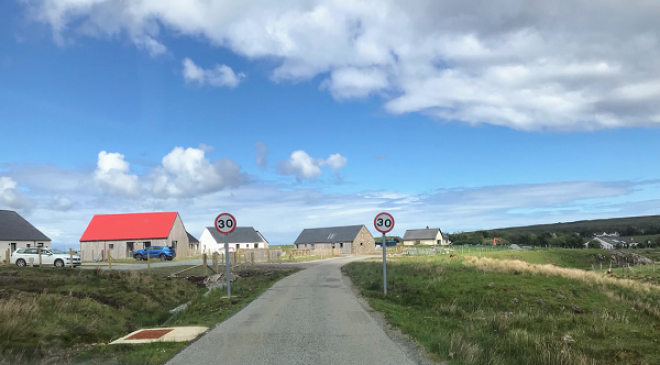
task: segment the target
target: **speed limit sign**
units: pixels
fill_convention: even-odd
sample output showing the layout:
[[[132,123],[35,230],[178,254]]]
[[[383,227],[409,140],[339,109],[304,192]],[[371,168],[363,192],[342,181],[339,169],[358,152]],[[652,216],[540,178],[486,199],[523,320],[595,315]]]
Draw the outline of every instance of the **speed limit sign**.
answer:
[[[391,214],[384,212],[379,214],[378,214],[374,220],[374,225],[376,230],[382,233],[386,233],[391,231],[394,226],[394,219]]]
[[[215,227],[217,231],[224,234],[228,234],[234,231],[236,227],[236,220],[231,214],[227,213],[223,213],[218,215],[215,221]]]

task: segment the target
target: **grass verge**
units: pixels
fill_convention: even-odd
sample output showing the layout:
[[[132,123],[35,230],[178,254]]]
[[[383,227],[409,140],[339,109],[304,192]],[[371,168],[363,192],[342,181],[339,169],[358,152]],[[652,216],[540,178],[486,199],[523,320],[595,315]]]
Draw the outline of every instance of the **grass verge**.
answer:
[[[158,272],[134,271],[82,270],[73,269],[0,267],[0,364],[161,364],[185,345],[176,343],[127,346],[103,345],[132,331],[143,328],[158,327],[171,317],[169,310],[192,300],[189,310],[178,315],[170,325],[200,325],[211,326],[239,309],[281,278],[297,270],[293,268],[245,270],[239,273],[243,278],[237,281],[231,292],[237,296],[230,301],[221,299],[222,290],[218,290],[205,297],[201,295],[207,291],[196,285],[200,280],[172,279]]]
[[[449,364],[486,364],[490,365],[519,364],[557,365],[626,364],[660,364],[659,334],[660,324],[660,288],[644,283],[613,279],[603,281],[593,280],[581,270],[564,269],[549,265],[541,268],[525,263],[491,259],[451,260],[444,257],[405,257],[390,260],[388,264],[388,294],[385,298],[382,293],[382,270],[380,262],[354,262],[345,267],[346,274],[350,276],[374,309],[384,313],[389,322],[414,338],[438,359],[447,360]]]
[[[200,296],[190,302],[186,311],[180,312],[168,321],[167,326],[153,326],[157,327],[186,326],[202,326],[211,327],[235,313],[249,303],[279,280],[299,270],[294,268],[250,267],[236,272],[242,278],[232,283],[232,298],[225,298],[226,292],[224,288],[215,290],[205,296]],[[117,364],[136,365],[140,364],[149,365],[161,364],[171,358],[187,344],[183,343],[151,343],[153,344],[129,345],[101,345],[83,351],[76,356],[74,363],[80,365],[94,364],[113,365]]]

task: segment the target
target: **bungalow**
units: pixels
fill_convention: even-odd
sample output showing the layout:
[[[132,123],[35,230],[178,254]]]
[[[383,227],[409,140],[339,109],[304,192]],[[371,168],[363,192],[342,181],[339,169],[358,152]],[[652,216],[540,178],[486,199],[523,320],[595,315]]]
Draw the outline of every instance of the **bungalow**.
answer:
[[[16,212],[7,210],[0,210],[0,251],[3,252],[9,248],[11,253],[20,248],[41,247],[50,248],[52,240],[45,235]]]
[[[628,238],[622,237],[617,236],[619,235],[609,234],[602,235],[596,235],[593,240],[597,241],[601,245],[602,249],[609,250],[614,250],[619,244],[623,248],[630,248],[638,245],[638,243],[634,241],[632,237]],[[585,243],[585,247],[586,245],[589,243]]]
[[[403,240],[404,245],[451,245],[448,234],[444,233],[443,234],[439,228],[425,228],[427,229],[406,230]]]
[[[363,225],[354,225],[352,226],[326,227],[322,228],[304,229],[294,243],[296,249],[308,249],[312,250],[319,249],[327,249],[342,248],[342,254],[370,254],[374,252],[375,248],[375,242],[373,237],[369,230]]]
[[[104,214],[94,216],[80,239],[80,256],[83,261],[88,261],[96,259],[105,259],[108,252],[115,258],[127,258],[132,257],[132,252],[151,246],[169,246],[174,248],[178,257],[185,257],[194,254],[194,250],[189,245],[189,236],[178,213],[174,212],[157,212],[155,213]]]
[[[220,253],[224,252],[224,243],[227,238],[228,240],[230,251],[235,251],[237,249],[259,249],[268,248],[268,242],[260,232],[255,230],[253,227],[236,227],[234,231],[226,235],[221,233],[214,227],[206,227],[200,237],[200,245],[202,252],[216,252]]]

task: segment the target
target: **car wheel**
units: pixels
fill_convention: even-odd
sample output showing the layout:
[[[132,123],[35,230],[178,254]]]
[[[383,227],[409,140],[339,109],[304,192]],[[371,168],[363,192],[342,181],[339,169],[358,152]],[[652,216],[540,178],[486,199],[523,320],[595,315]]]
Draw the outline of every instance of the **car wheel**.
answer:
[[[167,258],[168,257],[164,254],[161,254],[159,257],[161,261],[165,261]]]
[[[56,268],[57,267],[61,267],[60,268],[65,266],[64,263],[64,261],[60,260],[56,260],[54,264]]]
[[[21,259],[19,259],[16,261],[16,265],[20,267],[25,267],[26,265],[26,264],[25,260]]]
[[[141,254],[137,254],[136,256],[135,254],[135,259],[139,261],[142,261],[143,260],[143,256]]]

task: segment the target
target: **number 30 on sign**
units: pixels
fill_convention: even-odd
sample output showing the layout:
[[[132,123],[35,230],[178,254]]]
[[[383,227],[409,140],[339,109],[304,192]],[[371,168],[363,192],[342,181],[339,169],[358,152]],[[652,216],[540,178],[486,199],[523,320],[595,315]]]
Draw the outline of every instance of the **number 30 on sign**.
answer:
[[[382,233],[386,233],[391,231],[394,227],[394,223],[395,223],[394,219],[391,214],[383,212],[383,213],[378,214],[374,220],[374,225],[376,230]]]
[[[231,214],[227,213],[223,213],[218,215],[215,221],[215,226],[217,231],[224,234],[228,234],[234,231],[236,227],[236,220]]]

